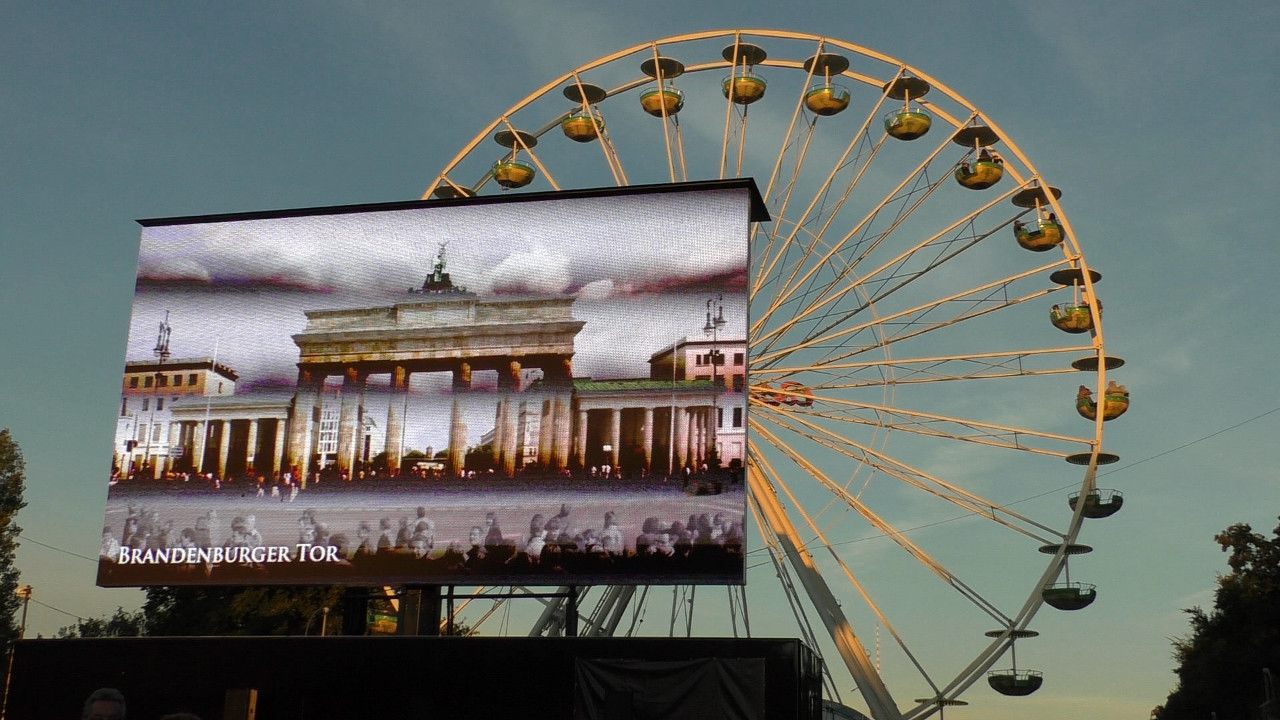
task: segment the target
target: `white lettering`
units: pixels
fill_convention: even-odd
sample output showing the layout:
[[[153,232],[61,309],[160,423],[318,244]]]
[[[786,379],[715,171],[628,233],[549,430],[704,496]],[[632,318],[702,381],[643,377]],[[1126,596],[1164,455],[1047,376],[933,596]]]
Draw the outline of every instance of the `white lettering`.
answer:
[[[328,548],[324,546],[311,546],[308,552],[310,560],[314,562],[318,561],[322,561],[326,559],[327,552]]]
[[[156,550],[155,557],[155,562],[160,563],[167,563],[169,560],[169,555],[170,553],[168,548],[161,548]]]
[[[268,549],[260,546],[252,549],[250,555],[252,562],[257,563],[261,563],[266,561]]]
[[[298,552],[298,559],[301,563],[307,561],[307,556],[312,545],[307,543],[300,543],[295,546]]]
[[[119,554],[117,560],[118,564],[128,564],[130,561],[130,548],[126,547],[121,547],[119,550]]]
[[[326,547],[327,555],[326,560],[330,562],[336,562],[339,560],[338,555],[338,549],[335,547]]]
[[[197,562],[208,564],[211,564],[211,553],[209,549],[205,548],[196,548],[197,556]]]

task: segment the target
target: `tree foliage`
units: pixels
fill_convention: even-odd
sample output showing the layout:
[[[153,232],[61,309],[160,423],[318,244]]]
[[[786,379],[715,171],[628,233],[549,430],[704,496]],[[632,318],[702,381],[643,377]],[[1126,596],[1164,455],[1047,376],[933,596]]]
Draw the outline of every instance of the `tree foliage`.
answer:
[[[17,639],[19,627],[14,617],[21,603],[16,594],[19,581],[19,572],[14,563],[21,528],[14,522],[18,511],[26,505],[23,496],[25,485],[25,463],[21,450],[8,429],[0,429],[0,651],[7,651],[8,646]]]
[[[1230,553],[1228,560],[1231,572],[1219,577],[1213,610],[1209,613],[1198,607],[1185,610],[1190,616],[1191,634],[1174,642],[1174,656],[1177,661],[1178,685],[1155,715],[1160,720],[1203,719],[1215,712],[1219,718],[1250,718],[1258,716],[1259,706],[1263,701],[1263,667],[1280,674],[1280,524],[1275,528],[1271,539],[1253,532],[1249,524],[1236,524],[1215,537],[1222,550]]]
[[[318,634],[322,609],[327,606],[335,610],[329,615],[330,633],[334,633],[333,623],[340,620],[341,588],[281,587],[213,588],[193,587],[153,587],[147,589],[147,598],[142,609],[144,617],[144,634],[153,636],[286,635]]]
[[[323,608],[328,607],[327,635],[342,634],[344,587],[151,587],[146,590],[147,599],[141,609],[131,613],[119,608],[109,617],[83,619],[58,631],[57,638],[82,638],[148,636],[259,636],[318,635],[321,629]],[[464,622],[456,622],[451,634],[465,637],[476,632]]]
[[[128,612],[119,607],[111,617],[81,619],[76,623],[59,629],[56,638],[134,637],[142,634],[145,619],[142,611]]]

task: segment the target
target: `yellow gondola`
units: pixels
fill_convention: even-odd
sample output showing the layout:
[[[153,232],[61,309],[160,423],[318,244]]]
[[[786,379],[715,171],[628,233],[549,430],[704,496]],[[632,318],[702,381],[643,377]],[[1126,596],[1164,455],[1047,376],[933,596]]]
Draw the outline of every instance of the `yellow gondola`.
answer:
[[[1111,381],[1104,394],[1103,411],[1103,420],[1108,421],[1123,415],[1128,409],[1130,404],[1129,391],[1123,386]],[[1095,420],[1097,416],[1097,404],[1094,400],[1091,392],[1087,387],[1082,385],[1079,389],[1076,401],[1076,407],[1079,414],[1089,420]]]
[[[1019,221],[1014,222],[1014,231],[1017,242],[1023,248],[1037,252],[1047,251],[1060,244],[1063,239],[1063,228],[1055,219],[1043,218],[1036,222],[1029,224],[1024,224]]]
[[[1094,325],[1089,305],[1085,304],[1064,304],[1054,305],[1050,311],[1050,319],[1052,324],[1059,329],[1074,334],[1087,332],[1093,329]]]
[[[497,161],[492,168],[492,174],[496,182],[504,188],[518,188],[529,184],[537,174],[534,167],[526,163],[512,159]]]
[[[640,98],[641,106],[647,113],[656,117],[673,116],[683,108],[684,98],[682,91],[674,88],[666,88],[662,89],[654,88],[643,93]]]
[[[820,116],[831,116],[839,113],[846,109],[850,102],[850,92],[843,86],[838,84],[820,83],[813,86],[805,95],[805,105],[813,113]]]
[[[589,142],[596,139],[599,135],[599,131],[603,130],[605,123],[600,113],[581,110],[571,114],[561,122],[561,127],[566,137],[577,142]]]
[[[885,115],[884,123],[887,134],[897,139],[908,141],[916,139],[926,134],[931,126],[931,117],[920,109],[914,110],[905,109]]]
[[[738,74],[725,78],[722,83],[722,91],[726,98],[731,98],[735,104],[747,105],[755,102],[764,97],[767,84],[763,78],[751,73]]]
[[[955,178],[960,185],[969,189],[980,190],[989,188],[996,184],[1003,176],[1003,163],[993,160],[980,160],[971,166],[967,163],[963,163],[955,170]]]

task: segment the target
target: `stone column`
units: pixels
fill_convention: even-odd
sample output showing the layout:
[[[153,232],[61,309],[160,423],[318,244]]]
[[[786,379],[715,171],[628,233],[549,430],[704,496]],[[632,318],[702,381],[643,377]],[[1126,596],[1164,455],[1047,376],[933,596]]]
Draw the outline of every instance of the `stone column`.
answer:
[[[398,474],[403,453],[402,441],[404,429],[405,411],[409,381],[409,373],[405,365],[398,365],[393,369],[386,421],[385,449],[387,456],[388,472],[393,476]]]
[[[249,420],[249,426],[246,447],[246,470],[252,474],[256,472],[255,461],[257,452],[258,430],[259,420],[255,418]]]
[[[198,474],[203,473],[204,458],[207,434],[207,424],[203,421],[198,421],[193,423],[192,434],[192,466],[194,471]],[[125,457],[123,470],[127,473],[127,468],[128,456]]]
[[[579,469],[584,468],[586,464],[586,447],[589,415],[587,410],[579,409],[577,413],[577,424],[576,431],[574,435],[574,459],[576,464]]]
[[[557,384],[568,384],[572,379],[572,361],[571,356],[562,356],[553,359],[543,366],[544,379],[549,382]]]
[[[466,362],[460,362],[457,368],[454,369],[452,381],[454,392],[463,391],[471,389],[472,381],[472,368],[470,364]]]
[[[702,455],[703,448],[702,443],[702,436],[704,428],[704,420],[701,408],[690,409],[690,425],[689,442],[690,446],[689,451],[690,463],[693,467],[695,471],[698,470],[703,460]]]
[[[231,420],[220,421],[220,430],[218,451],[217,476],[221,479],[225,478],[226,467],[229,455],[230,440],[232,425]]]
[[[610,460],[612,466],[616,469],[619,465],[620,457],[621,433],[621,409],[613,407],[610,411],[610,443],[611,447]]]
[[[555,407],[552,399],[548,397],[541,402],[541,408],[539,430],[538,455],[537,454],[538,463],[544,468],[549,468],[552,463],[554,437]]]
[[[173,455],[173,450],[182,446],[180,438],[182,423],[172,422],[168,426],[168,448],[166,448],[165,458],[166,462],[165,470],[169,470],[175,467],[178,459]]]
[[[500,365],[498,368],[498,389],[513,392],[520,392],[522,389],[522,367],[520,361],[512,360],[504,366]]]
[[[643,460],[643,469],[647,472],[652,471],[653,453],[654,425],[654,409],[651,407],[645,407],[643,411],[642,432]]]
[[[557,393],[553,399],[552,463],[555,470],[562,470],[569,466],[569,447],[571,436],[570,396],[563,391]]]
[[[689,462],[695,472],[698,470],[701,462],[701,453],[700,438],[702,427],[702,419],[700,409],[690,409],[688,448]]]
[[[492,454],[493,463],[495,467],[501,466],[505,444],[504,434],[506,411],[506,399],[500,396],[495,411],[494,431],[491,450]]]
[[[324,390],[322,385],[314,395],[314,400],[311,410],[311,420],[306,447],[306,452],[302,466],[304,477],[313,455],[317,457],[317,463],[319,463],[318,457],[321,443],[324,396]],[[321,469],[317,465],[316,470]]]
[[[297,466],[305,474],[311,455],[310,430],[315,406],[319,401],[323,378],[316,376],[310,369],[300,369],[297,386],[289,417],[288,440],[284,452],[290,469]]]
[[[674,411],[675,415],[675,425],[676,469],[677,475],[688,462],[688,448],[689,418],[688,411],[684,408],[677,407]]]
[[[362,393],[365,377],[356,367],[350,367],[345,370],[341,401],[336,456],[336,465],[339,472],[347,472],[349,479],[356,454],[356,447],[361,435],[360,420],[360,407],[362,403]]]
[[[273,476],[281,473],[282,465],[287,459],[285,452],[285,421],[279,418],[276,422],[271,471]]]
[[[460,407],[459,399],[455,393],[452,404],[448,456],[448,468],[451,475],[458,476],[463,472],[465,465],[465,449],[467,430]]]
[[[519,437],[518,431],[520,410],[521,406],[519,402],[512,403],[513,398],[509,397],[505,404],[505,415],[503,421],[502,471],[509,477],[513,477],[517,468],[520,451],[523,444],[523,438]]]
[[[708,422],[707,455],[709,459],[713,454],[718,457],[720,453],[717,444],[717,439],[720,421],[720,416],[724,409],[718,406],[714,406],[708,410]]]
[[[710,418],[710,408],[702,408],[700,411],[701,421],[699,428],[699,461],[701,465],[707,458]]]

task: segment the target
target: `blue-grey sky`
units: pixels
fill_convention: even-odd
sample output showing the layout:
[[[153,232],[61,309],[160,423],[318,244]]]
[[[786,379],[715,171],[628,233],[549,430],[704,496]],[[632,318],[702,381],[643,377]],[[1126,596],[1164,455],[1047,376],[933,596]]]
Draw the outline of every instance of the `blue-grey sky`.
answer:
[[[978,686],[952,717],[1142,717],[1173,685],[1169,638],[1187,632],[1183,607],[1210,604],[1215,575],[1226,568],[1212,534],[1237,521],[1268,533],[1280,511],[1280,482],[1271,453],[1280,417],[1280,393],[1269,371],[1277,351],[1273,200],[1278,186],[1275,118],[1280,11],[1274,3],[864,3],[469,3],[165,4],[9,3],[0,12],[0,309],[0,426],[9,426],[27,454],[29,504],[18,519],[28,537],[88,556],[95,555],[137,257],[138,218],[413,199],[479,129],[521,97],[572,67],[626,46],[676,33],[723,27],[771,27],[826,34],[884,52],[931,73],[994,117],[1057,186],[1091,265],[1104,272],[1108,347],[1130,362],[1121,378],[1134,392],[1134,407],[1109,429],[1107,445],[1123,458],[1100,483],[1127,493],[1123,513],[1087,527],[1084,540],[1098,548],[1077,570],[1101,588],[1097,604],[1077,614],[1042,612],[1035,624],[1042,638],[1019,648],[1019,660],[1046,673],[1045,689],[1026,699],[1006,699]],[[137,605],[140,592],[95,588],[93,563],[28,542],[18,560],[39,601],[83,616]],[[30,630],[50,634],[72,618],[33,604]],[[926,533],[953,533],[959,547],[984,548],[962,529],[941,526]],[[752,607],[758,622],[782,608]]]

